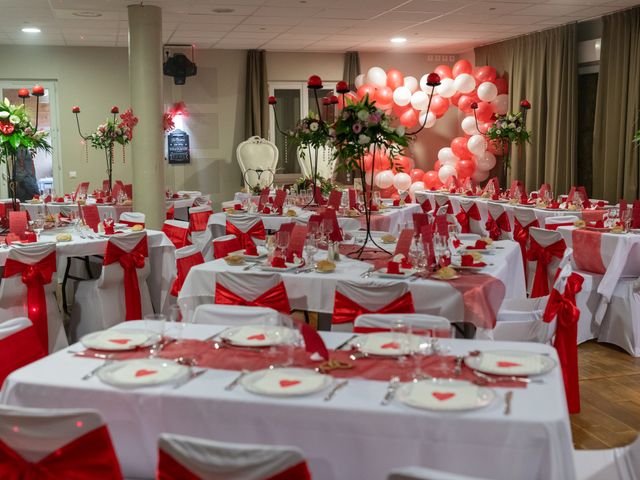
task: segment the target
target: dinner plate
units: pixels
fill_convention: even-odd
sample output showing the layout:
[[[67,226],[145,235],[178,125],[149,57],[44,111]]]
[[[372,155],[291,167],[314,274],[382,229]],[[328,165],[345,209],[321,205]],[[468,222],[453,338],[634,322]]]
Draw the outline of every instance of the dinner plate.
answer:
[[[93,349],[109,351],[119,351],[132,350],[138,347],[148,346],[160,340],[159,335],[152,331],[140,329],[127,329],[123,330],[111,329],[93,332],[82,337],[80,340],[84,347]]]
[[[157,359],[137,359],[114,362],[98,370],[97,375],[100,380],[107,384],[122,388],[133,388],[151,386],[171,382],[178,381],[189,375],[189,368],[169,360]]]
[[[392,278],[396,279],[401,278],[408,278],[418,271],[415,269],[400,269],[400,274],[388,273],[386,271],[386,266],[385,268],[375,271],[374,274],[375,275],[382,278]]]
[[[480,355],[469,355],[465,357],[465,364],[471,368],[485,373],[510,376],[517,375],[540,375],[545,374],[552,370],[556,365],[555,360],[548,356],[529,352],[519,351],[495,350],[482,352]]]
[[[461,411],[481,409],[491,404],[497,398],[495,393],[491,388],[477,386],[467,381],[448,379],[432,379],[416,382],[406,383],[399,388],[396,394],[397,399],[408,406],[421,409],[443,411]]]
[[[328,387],[333,381],[331,376],[319,373],[314,370],[299,368],[275,368],[256,371],[245,376],[241,382],[244,388],[249,392],[261,395],[277,397],[289,397],[310,395],[321,391]]]
[[[405,355],[418,350],[423,339],[417,335],[387,332],[377,332],[358,336],[352,343],[363,353],[371,355],[390,357]],[[411,344],[407,341],[407,337]]]
[[[246,325],[226,329],[219,337],[232,345],[243,346],[263,347],[285,343],[291,340],[294,336],[294,331],[289,328],[281,326]]]

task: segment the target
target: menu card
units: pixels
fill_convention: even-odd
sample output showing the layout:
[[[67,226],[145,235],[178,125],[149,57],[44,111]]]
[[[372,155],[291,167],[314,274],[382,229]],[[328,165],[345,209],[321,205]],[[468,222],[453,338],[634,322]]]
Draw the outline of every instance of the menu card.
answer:
[[[26,231],[28,223],[27,215],[27,211],[9,211],[9,230],[11,233],[20,234]]]
[[[341,201],[342,199],[342,191],[336,190],[332,190],[329,196],[327,206],[331,207],[337,210],[340,208]]]
[[[276,192],[275,198],[273,204],[273,209],[278,210],[282,209],[287,195],[286,191],[282,189],[277,189]]]
[[[307,235],[308,231],[307,226],[290,223],[293,227],[291,233],[290,240],[286,250],[286,260],[290,263],[294,261],[294,254],[301,258],[303,257],[303,250]]]
[[[83,205],[80,206],[83,219],[86,225],[93,229],[97,234],[98,230],[98,226],[100,222],[100,219],[98,207],[95,205]]]
[[[407,259],[409,256],[409,252],[414,234],[414,229],[404,229],[400,234],[399,238],[398,238],[395,250],[394,255],[403,254]]]
[[[261,192],[259,198],[258,206],[258,210],[261,211],[265,207],[268,202],[269,195],[270,189],[269,187],[265,187]]]

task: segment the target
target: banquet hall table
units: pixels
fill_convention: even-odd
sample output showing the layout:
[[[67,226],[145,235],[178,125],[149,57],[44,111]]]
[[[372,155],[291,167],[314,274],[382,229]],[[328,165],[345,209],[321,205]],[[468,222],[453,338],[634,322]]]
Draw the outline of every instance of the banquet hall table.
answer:
[[[30,219],[34,219],[38,215],[44,215],[48,214],[55,215],[60,213],[72,211],[77,214],[79,210],[77,203],[58,203],[50,202],[48,203],[21,203],[20,208],[29,212]],[[133,208],[131,204],[127,205],[117,204],[97,204],[93,202],[98,208],[99,215],[101,220],[111,218],[118,221],[122,212],[131,212]]]
[[[158,435],[166,432],[231,442],[295,445],[304,451],[314,480],[341,480],[352,479],[385,480],[389,469],[410,465],[418,465],[495,480],[565,480],[575,478],[571,434],[561,372],[558,366],[542,377],[544,383],[533,383],[524,388],[495,388],[496,398],[489,406],[475,411],[455,412],[435,412],[411,408],[395,399],[387,406],[380,405],[388,382],[354,377],[330,402],[322,401],[326,392],[289,398],[260,396],[247,392],[241,385],[229,392],[224,389],[239,373],[233,370],[207,369],[205,373],[176,389],[171,384],[135,389],[120,389],[102,383],[96,376],[84,382],[81,377],[105,361],[75,356],[68,351],[81,351],[83,346],[76,344],[11,373],[5,382],[0,397],[2,403],[15,406],[47,408],[93,408],[100,412],[109,428],[125,477],[154,478]],[[534,343],[443,339],[442,343],[451,347],[450,355],[463,355],[474,350],[514,350],[541,353],[557,360],[556,351],[550,346]],[[188,324],[184,331],[184,338],[206,340],[222,330],[221,326]],[[325,331],[322,335],[328,348],[334,348],[347,339],[349,334]],[[504,415],[504,396],[507,390],[513,390],[511,415]],[[113,328],[141,328],[143,322],[131,321]]]
[[[492,254],[484,255],[484,261],[489,264],[482,270],[481,275],[465,277],[464,284],[473,288],[461,288],[457,280],[450,282],[433,279],[412,278],[400,280],[374,277],[362,279],[361,275],[373,267],[368,263],[342,256],[334,272],[328,273],[284,271],[280,273],[285,285],[291,307],[295,309],[332,314],[336,284],[341,280],[361,282],[365,285],[371,283],[391,285],[399,281],[407,282],[417,312],[444,316],[452,321],[466,321],[482,328],[493,328],[497,311],[503,298],[525,298],[524,268],[518,243],[510,241],[493,242],[496,247]],[[257,267],[245,272],[245,265],[229,266],[223,258],[192,267],[179,294],[180,308],[192,310],[200,304],[214,303],[215,297],[216,274],[222,272],[233,272],[240,276],[244,274],[261,272]],[[495,281],[483,290],[486,281]],[[324,258],[320,252],[316,259]]]

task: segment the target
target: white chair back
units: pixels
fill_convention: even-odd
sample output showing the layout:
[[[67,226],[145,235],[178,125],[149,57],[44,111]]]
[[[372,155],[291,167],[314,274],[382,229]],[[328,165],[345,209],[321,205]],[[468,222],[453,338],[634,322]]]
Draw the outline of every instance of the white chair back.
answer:
[[[481,477],[461,475],[442,471],[424,467],[404,467],[406,468],[397,469],[390,472],[386,480],[488,480]]]
[[[255,307],[228,305],[206,304],[198,306],[193,315],[193,323],[199,324],[220,325],[229,325],[233,326],[240,325],[261,325],[266,317],[271,316],[280,316],[279,312],[273,309],[265,307]]]
[[[133,224],[140,224],[145,225],[146,216],[144,213],[138,212],[122,212],[120,216],[119,221],[128,223]]]
[[[483,222],[481,216],[479,220],[471,218],[469,218],[469,222],[470,232],[482,236],[486,236],[487,232],[485,228],[485,222]],[[473,208],[476,203],[474,200],[468,199],[461,199],[459,202],[461,209],[468,213],[471,208]],[[479,207],[476,206],[479,214],[480,212]]]
[[[558,225],[565,225],[572,226],[575,222],[579,220],[579,217],[575,215],[561,215],[557,216],[547,217],[545,220],[545,226]]]
[[[332,179],[336,163],[335,150],[332,146],[322,146],[317,149],[317,174],[323,178],[328,180]],[[297,152],[298,160],[301,170],[302,175],[306,177],[311,178],[313,174],[313,166],[316,161],[316,149],[305,149],[299,148]]]
[[[432,336],[439,336],[437,332],[446,332],[448,337],[451,323],[447,319],[440,316],[424,314],[364,314],[359,316],[355,319],[354,328],[362,327],[371,328],[389,329],[395,320],[401,320],[408,325],[414,330],[424,332]]]
[[[271,185],[274,179],[279,155],[277,147],[273,143],[259,137],[255,136],[239,144],[236,150],[236,157],[243,175],[243,181],[245,185],[252,188],[257,186],[264,187]],[[262,174],[258,176],[257,170],[263,170]]]
[[[98,288],[107,289],[117,287],[123,284],[124,280],[124,270],[118,261],[108,265],[103,265],[101,274],[98,280]],[[108,242],[118,248],[128,253],[132,251],[141,241],[147,241],[147,233],[144,231],[140,232],[136,232],[110,237]],[[146,280],[150,272],[149,260],[146,256],[143,268],[136,268],[139,285],[146,285]]]
[[[533,209],[525,207],[521,207],[515,206],[513,212],[514,218],[518,220],[522,227],[525,227],[533,222],[537,220],[537,218]]]
[[[248,301],[252,301],[261,295],[266,291],[274,287],[282,281],[281,275],[277,274],[248,273],[239,275],[233,272],[221,272],[216,274],[216,284],[219,284]]]
[[[25,329],[33,326],[32,321],[25,317],[19,317],[0,322],[0,340],[7,338]]]
[[[440,193],[436,193],[433,195],[435,202],[434,208],[445,206],[449,200],[449,196]]]

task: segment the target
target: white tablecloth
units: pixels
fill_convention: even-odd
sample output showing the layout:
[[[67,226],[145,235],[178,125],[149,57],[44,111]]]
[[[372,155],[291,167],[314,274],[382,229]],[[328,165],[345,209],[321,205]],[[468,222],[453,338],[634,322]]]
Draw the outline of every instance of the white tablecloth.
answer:
[[[54,215],[58,214],[62,211],[71,211],[78,212],[78,208],[77,204],[70,203],[65,205],[61,204],[56,204],[50,203],[46,204],[41,204],[21,203],[20,208],[29,212],[29,214],[32,219],[39,214],[49,214]],[[110,217],[117,221],[123,212],[132,212],[132,205],[106,205],[96,204],[98,207],[98,211],[101,219],[103,220]]]
[[[525,389],[514,389],[511,416],[503,415],[505,388],[496,388],[497,402],[481,410],[457,413],[435,413],[414,409],[395,401],[386,407],[379,404],[386,390],[386,382],[354,379],[329,402],[322,401],[324,393],[288,399],[262,397],[248,393],[240,386],[230,392],[223,388],[238,374],[234,371],[211,370],[178,389],[167,385],[135,390],[120,390],[102,383],[95,377],[88,381],[81,380],[82,376],[100,364],[101,360],[74,357],[63,350],[15,372],[9,376],[0,395],[2,403],[19,406],[61,408],[93,408],[101,412],[111,432],[124,475],[139,478],[153,478],[156,464],[157,439],[160,433],[167,432],[231,442],[297,445],[308,458],[314,480],[385,480],[389,469],[410,465],[419,465],[496,480],[566,480],[575,478],[571,434],[561,374],[558,367],[545,376],[543,384],[531,384]],[[557,359],[555,350],[543,344],[455,340],[444,340],[451,348],[451,354],[464,354],[472,350],[514,349],[545,353]],[[205,339],[222,328],[206,325],[187,325],[184,337]],[[323,333],[327,346],[334,347],[348,337],[345,333]],[[124,328],[140,326],[140,322],[128,322]],[[81,350],[77,343],[67,350]]]

